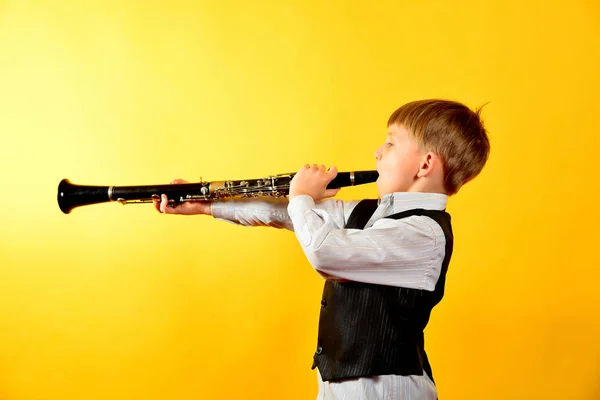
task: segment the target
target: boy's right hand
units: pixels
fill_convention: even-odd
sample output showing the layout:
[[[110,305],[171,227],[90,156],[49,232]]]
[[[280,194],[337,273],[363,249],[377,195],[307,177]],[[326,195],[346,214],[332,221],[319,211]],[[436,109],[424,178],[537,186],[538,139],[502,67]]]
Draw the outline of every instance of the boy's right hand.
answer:
[[[169,206],[167,194],[161,194],[161,202],[157,200],[153,201],[156,210],[161,213],[168,214],[193,215],[200,214],[211,215],[211,203],[208,201],[189,201],[181,203],[175,207]],[[171,180],[171,184],[179,184],[188,183],[187,181],[180,179]]]

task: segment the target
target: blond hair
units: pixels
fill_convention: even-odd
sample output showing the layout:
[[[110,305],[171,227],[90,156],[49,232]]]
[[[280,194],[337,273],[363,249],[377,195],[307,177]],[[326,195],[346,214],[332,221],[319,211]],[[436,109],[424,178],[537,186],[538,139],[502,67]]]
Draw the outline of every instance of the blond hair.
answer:
[[[388,121],[388,126],[395,124],[406,128],[417,141],[423,150],[435,152],[441,159],[444,171],[444,187],[449,195],[455,194],[462,185],[476,177],[482,170],[489,156],[490,146],[486,130],[480,117],[482,107],[474,111],[462,104],[454,101],[432,99],[409,102],[402,106],[391,115]]]

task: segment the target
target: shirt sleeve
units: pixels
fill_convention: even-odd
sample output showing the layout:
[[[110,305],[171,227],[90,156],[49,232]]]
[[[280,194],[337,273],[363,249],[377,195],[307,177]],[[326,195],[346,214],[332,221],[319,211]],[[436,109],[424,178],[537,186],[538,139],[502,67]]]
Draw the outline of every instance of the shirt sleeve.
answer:
[[[316,208],[313,200],[309,195],[296,196],[288,205],[288,212],[296,235],[309,261],[318,273],[326,279],[335,280],[348,280],[433,291],[441,272],[441,265],[445,255],[445,237],[441,228],[433,219],[425,216],[413,216],[398,220],[381,218],[372,227],[365,229],[345,229],[325,210]]]
[[[233,199],[222,201],[216,201],[211,204],[211,213],[215,219],[224,221],[243,226],[264,226],[284,229],[293,230],[293,226],[287,210],[288,202],[288,198],[263,197],[265,198],[245,198]]]
[[[215,219],[224,221],[243,226],[265,226],[294,231],[294,227],[288,212],[289,201],[287,197],[274,198],[270,197],[265,197],[261,198],[242,198],[213,202],[211,205],[211,213]],[[358,201],[344,201],[336,199],[327,199],[316,203],[309,197],[314,211],[328,218],[331,224],[339,228],[344,226],[351,212],[358,203]]]

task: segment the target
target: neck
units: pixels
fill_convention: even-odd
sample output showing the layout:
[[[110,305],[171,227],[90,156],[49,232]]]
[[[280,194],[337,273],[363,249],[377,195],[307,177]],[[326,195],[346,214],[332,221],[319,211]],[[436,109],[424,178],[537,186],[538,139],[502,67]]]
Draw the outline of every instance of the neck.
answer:
[[[432,193],[447,194],[441,181],[428,179],[426,177],[420,178],[414,181],[414,182],[411,186],[407,191],[410,192],[421,192]]]

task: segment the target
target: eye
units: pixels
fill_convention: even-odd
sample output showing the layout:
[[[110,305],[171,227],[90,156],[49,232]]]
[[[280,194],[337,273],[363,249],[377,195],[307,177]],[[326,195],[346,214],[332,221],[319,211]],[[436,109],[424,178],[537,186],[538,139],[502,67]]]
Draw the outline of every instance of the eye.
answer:
[[[388,147],[392,146],[393,144],[391,142],[387,142],[384,144]]]

